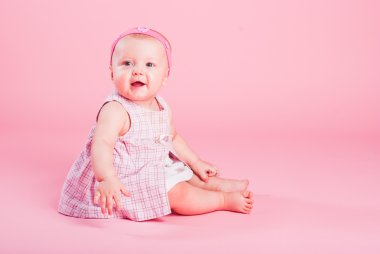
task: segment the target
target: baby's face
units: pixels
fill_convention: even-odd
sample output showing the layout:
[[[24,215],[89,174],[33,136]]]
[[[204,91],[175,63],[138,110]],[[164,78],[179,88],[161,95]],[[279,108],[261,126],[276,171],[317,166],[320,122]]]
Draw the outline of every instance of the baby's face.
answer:
[[[126,36],[117,43],[112,59],[112,66],[110,66],[113,81],[119,94],[132,101],[139,102],[150,102],[155,97],[162,86],[166,82],[168,74],[168,66],[165,49],[161,42],[153,38]]]

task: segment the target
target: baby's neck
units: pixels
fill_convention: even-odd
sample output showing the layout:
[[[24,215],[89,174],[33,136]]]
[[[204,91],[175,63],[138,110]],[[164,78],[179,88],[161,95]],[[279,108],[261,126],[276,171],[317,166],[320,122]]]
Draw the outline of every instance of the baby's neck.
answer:
[[[160,111],[161,109],[161,108],[156,98],[155,96],[152,100],[148,101],[131,101],[138,105],[146,109],[153,111]]]

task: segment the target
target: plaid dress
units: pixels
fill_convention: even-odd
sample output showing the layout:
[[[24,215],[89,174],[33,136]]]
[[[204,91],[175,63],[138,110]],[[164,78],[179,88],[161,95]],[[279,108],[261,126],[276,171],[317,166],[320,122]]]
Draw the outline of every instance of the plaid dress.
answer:
[[[159,96],[155,97],[161,106],[161,111],[153,111],[144,108],[128,100],[114,92],[106,98],[106,102],[113,101],[119,102],[129,114],[131,121],[131,128],[125,135],[118,138],[113,152],[115,169],[119,178],[131,194],[131,198],[120,195],[121,211],[116,211],[111,215],[102,215],[100,206],[93,203],[94,193],[99,183],[95,179],[90,157],[92,140],[95,128],[95,124],[91,130],[87,142],[83,150],[72,166],[64,183],[58,209],[60,213],[70,216],[84,218],[127,218],[137,221],[142,221],[164,216],[171,213],[165,182],[165,160],[172,149],[170,126],[167,105],[163,98]]]

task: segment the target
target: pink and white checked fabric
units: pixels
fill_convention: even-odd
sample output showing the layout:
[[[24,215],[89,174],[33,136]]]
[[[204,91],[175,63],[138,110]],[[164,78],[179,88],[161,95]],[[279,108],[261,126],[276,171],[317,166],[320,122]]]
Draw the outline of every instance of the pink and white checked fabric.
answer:
[[[100,206],[93,204],[94,194],[98,184],[95,179],[91,164],[90,155],[91,144],[95,126],[91,130],[85,147],[70,169],[62,190],[58,210],[61,213],[69,216],[85,218],[128,218],[137,221],[142,221],[164,216],[171,213],[165,185],[164,161],[172,147],[170,135],[170,126],[167,105],[164,99],[158,95],[156,98],[163,109],[159,111],[151,111],[125,99],[116,92],[106,97],[106,102],[115,101],[121,103],[130,116],[131,122],[131,128],[126,134],[118,139],[114,149],[114,166],[120,179],[131,194],[131,198],[121,195],[121,211],[117,212],[115,208],[113,215],[102,215]]]

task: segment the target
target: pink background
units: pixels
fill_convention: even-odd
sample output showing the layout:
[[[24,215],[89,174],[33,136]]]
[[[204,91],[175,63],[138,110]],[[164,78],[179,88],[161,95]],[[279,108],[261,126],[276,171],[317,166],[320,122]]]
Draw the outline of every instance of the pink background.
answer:
[[[37,1],[1,0],[0,5],[1,57],[0,94],[0,136],[1,236],[0,253],[7,253],[146,253],[156,251],[191,253],[380,253],[380,222],[380,45],[380,4],[376,1],[325,1],[267,1],[237,0],[232,2],[195,0],[186,2],[165,0],[157,1]],[[112,87],[108,70],[109,50],[113,39],[124,30],[137,25],[152,27],[167,35],[173,46],[173,68],[169,84],[161,93],[173,107],[177,129],[201,157],[218,165],[225,177],[249,178],[257,201],[251,216],[222,212],[190,217],[171,215],[158,220],[136,223],[126,220],[88,220],[68,218],[56,212],[60,190],[69,168],[82,147],[101,103]]]

